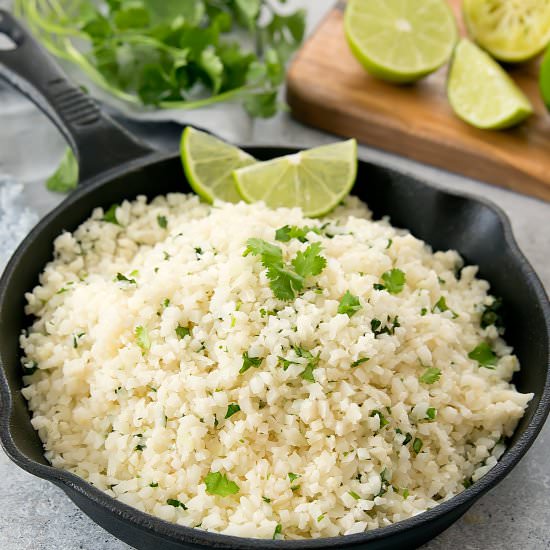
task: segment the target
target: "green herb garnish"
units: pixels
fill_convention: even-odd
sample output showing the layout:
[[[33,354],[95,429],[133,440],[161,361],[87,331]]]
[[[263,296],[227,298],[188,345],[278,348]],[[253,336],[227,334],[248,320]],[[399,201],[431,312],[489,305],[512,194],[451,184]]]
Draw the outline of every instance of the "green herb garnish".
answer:
[[[363,357],[365,358],[360,358],[352,363],[351,366],[352,367],[356,367],[365,362],[369,361],[371,359],[368,357]]]
[[[446,303],[446,300],[444,296],[441,296],[434,306],[432,310],[432,312],[436,312],[436,310],[441,311],[439,312],[451,311],[454,320],[460,316],[457,313],[452,310],[450,310]]]
[[[185,504],[184,504],[180,501],[176,499],[167,499],[166,503],[169,505],[177,508],[181,507],[183,510],[187,510],[187,508]]]
[[[224,497],[236,494],[239,492],[239,486],[234,482],[229,480],[226,475],[219,472],[211,472],[205,477],[204,482],[206,486],[206,493],[210,495],[215,495]]]
[[[492,304],[488,306],[484,306],[484,309],[481,315],[480,326],[484,329],[491,325],[495,325],[497,327],[502,327],[504,323],[501,312],[502,308],[502,300],[499,298],[495,298]]]
[[[307,359],[307,363],[304,371],[300,374],[301,378],[307,381],[311,382],[315,382],[313,371],[318,366],[319,360],[320,355],[314,356],[310,351],[298,346],[293,346],[294,351],[298,357]]]
[[[353,491],[348,491],[348,494],[353,498],[356,500],[360,500],[361,499],[360,495]]]
[[[229,404],[226,414],[224,418],[227,419],[229,418],[240,411],[241,410],[240,405],[232,403],[234,404]]]
[[[103,221],[117,225],[121,225],[117,219],[116,215],[116,211],[119,206],[118,204],[112,204],[107,211],[106,210],[102,219]]]
[[[337,310],[339,314],[347,314],[350,318],[362,308],[360,301],[358,297],[351,294],[349,290],[348,290],[341,299]]]
[[[149,485],[149,487],[154,488],[158,487],[158,482],[151,482]]]
[[[382,283],[377,284],[373,285],[376,290],[387,290],[391,294],[396,294],[400,293],[403,289],[406,281],[406,277],[404,272],[397,268],[384,272],[381,278]]]
[[[426,416],[428,419],[433,420],[436,418],[437,412],[435,408],[431,407],[429,408],[428,408],[426,412]]]
[[[419,453],[423,446],[423,443],[421,439],[417,438],[415,438],[412,445],[413,451],[417,454]]]
[[[494,370],[497,362],[498,358],[491,348],[486,342],[482,342],[468,354],[469,358],[478,362],[478,366],[489,369]]]
[[[135,334],[138,346],[144,351],[148,351],[150,349],[151,345],[149,334],[146,328],[142,326],[137,326],[135,329]]]
[[[262,364],[263,358],[261,357],[250,357],[248,352],[244,352],[242,356],[243,360],[243,363],[239,373],[242,374],[252,367],[257,368]]]
[[[376,318],[371,320],[371,329],[375,336],[375,337],[382,334],[395,335],[395,329],[401,326],[399,322],[398,316],[394,316],[393,321],[389,315],[387,317],[388,324],[382,327],[382,322]]]
[[[288,477],[291,483],[293,482],[300,477],[301,477],[300,475],[290,472],[289,474],[288,472]]]
[[[275,528],[273,536],[273,540],[275,540],[277,536],[278,535],[282,534],[282,526],[281,524],[277,524],[276,528]]]
[[[157,222],[160,227],[164,229],[167,228],[168,222],[166,217],[161,215],[160,215],[158,216],[157,217]]]
[[[61,193],[65,193],[77,187],[79,172],[78,163],[74,154],[71,148],[67,147],[60,163],[56,171],[46,180],[46,186],[48,190]]]
[[[175,330],[178,339],[182,339],[186,336],[190,336],[191,332],[190,328],[185,326],[178,325]]]
[[[272,500],[264,496],[262,496],[263,501],[267,503],[270,503],[271,501]]]
[[[126,276],[120,273],[117,273],[115,280],[119,282],[128,282],[126,283],[137,285],[136,279],[127,277]]]
[[[419,382],[427,384],[432,384],[436,382],[440,379],[441,374],[441,370],[437,368],[433,367],[428,367],[424,372],[419,378]]]
[[[285,225],[285,226],[281,228],[276,230],[275,239],[281,242],[287,242],[294,238],[298,240],[303,243],[308,241],[306,237],[309,232],[313,232],[320,235],[320,230],[315,227],[306,226],[302,227]]]
[[[146,446],[142,444],[139,444],[135,446],[135,450],[138,451],[143,451],[143,450]]]
[[[382,428],[387,425],[389,424],[389,422],[379,410],[375,410],[371,412],[370,417],[378,416],[379,418],[380,424],[380,428]]]

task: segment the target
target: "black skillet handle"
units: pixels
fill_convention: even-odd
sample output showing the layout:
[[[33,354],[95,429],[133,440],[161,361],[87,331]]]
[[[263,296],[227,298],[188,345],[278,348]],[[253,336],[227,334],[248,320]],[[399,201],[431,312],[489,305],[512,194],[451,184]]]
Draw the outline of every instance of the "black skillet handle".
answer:
[[[87,95],[79,88],[69,83],[66,77],[59,67],[21,24],[8,11],[0,10],[0,33],[4,33],[14,42],[16,47],[10,50],[0,50],[0,76],[25,95],[47,115],[67,139],[79,162],[80,180],[82,182],[125,162],[149,155],[153,152],[149,147],[136,139],[107,115],[102,112],[94,100]]]

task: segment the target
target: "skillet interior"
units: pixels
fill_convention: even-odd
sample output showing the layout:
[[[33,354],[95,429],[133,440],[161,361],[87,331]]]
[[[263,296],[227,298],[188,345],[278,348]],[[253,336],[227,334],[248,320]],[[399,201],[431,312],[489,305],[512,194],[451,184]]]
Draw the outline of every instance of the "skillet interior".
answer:
[[[514,347],[522,365],[522,371],[513,378],[519,390],[535,394],[500,463],[480,481],[467,491],[431,511],[392,526],[365,534],[330,539],[281,543],[285,548],[302,547],[361,547],[369,540],[368,548],[411,548],[433,537],[462,515],[473,502],[508,473],[529,447],[542,426],[550,405],[549,369],[550,309],[545,291],[531,267],[517,248],[505,215],[490,203],[436,189],[411,177],[382,167],[360,161],[356,186],[352,192],[368,203],[375,217],[390,216],[393,225],[405,228],[437,249],[457,249],[469,264],[480,265],[480,276],[491,281],[491,292],[504,298],[507,326],[506,339]],[[7,452],[16,463],[39,476],[49,478],[62,487],[77,504],[107,529],[139,548],[150,548],[156,537],[142,530],[152,529],[162,536],[163,548],[198,548],[204,545],[229,548],[281,547],[280,541],[257,541],[217,535],[175,526],[132,510],[65,472],[53,472],[43,457],[42,445],[30,423],[29,412],[20,391],[21,383],[18,336],[29,323],[23,312],[24,294],[37,284],[39,273],[51,258],[53,240],[64,230],[72,231],[89,216],[95,206],[109,207],[113,203],[143,194],[151,198],[161,194],[190,191],[177,156],[160,156],[156,162],[141,160],[121,167],[84,185],[41,222],[21,246],[8,266],[0,285],[0,357],[7,384],[0,383],[3,408],[0,434]],[[247,148],[248,152],[261,160],[297,151],[283,148]],[[128,517],[134,518],[132,528],[126,525]],[[6,411],[10,399],[13,407]]]

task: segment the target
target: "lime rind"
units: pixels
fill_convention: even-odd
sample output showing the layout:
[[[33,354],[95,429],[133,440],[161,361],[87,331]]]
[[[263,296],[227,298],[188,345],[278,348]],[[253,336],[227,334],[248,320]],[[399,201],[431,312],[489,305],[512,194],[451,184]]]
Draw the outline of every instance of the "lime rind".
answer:
[[[484,51],[467,39],[462,39],[457,46],[453,58],[449,75],[448,86],[448,95],[450,103],[454,111],[461,119],[478,128],[485,129],[503,129],[511,127],[521,122],[533,113],[533,109],[528,99],[501,66]]]
[[[188,126],[183,132],[181,142],[181,154],[184,171],[191,188],[206,202],[212,203],[216,200],[235,203],[242,200],[236,189],[232,174],[234,170],[255,163],[255,159],[250,155],[240,149],[221,140],[209,134]]]
[[[550,3],[546,0],[521,0],[517,1],[503,0],[464,0],[462,7],[465,22],[469,33],[476,43],[500,61],[512,63],[522,62],[532,58],[541,53],[550,42]]]
[[[256,164],[234,171],[234,177],[238,192],[244,200],[250,203],[262,201],[270,207],[301,207],[304,215],[311,217],[323,216],[336,207],[350,191],[355,181],[357,173],[357,144],[354,139],[324,146]]]
[[[344,21],[346,38],[353,54],[369,73],[379,78],[396,83],[408,83],[413,82],[435,71],[448,61],[458,38],[458,29],[450,7],[444,0],[426,0],[420,8],[415,3],[396,0],[375,0],[367,2],[360,0],[350,0],[346,9]]]

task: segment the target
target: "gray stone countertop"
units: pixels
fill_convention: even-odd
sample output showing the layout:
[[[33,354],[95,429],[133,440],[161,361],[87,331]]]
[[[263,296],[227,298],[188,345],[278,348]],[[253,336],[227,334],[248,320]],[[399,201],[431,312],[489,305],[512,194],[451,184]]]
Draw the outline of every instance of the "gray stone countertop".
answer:
[[[542,550],[550,547],[550,423],[547,423],[532,448],[509,476],[493,490],[477,502],[467,514],[444,533],[423,547],[427,550]],[[59,489],[20,470],[0,451],[0,550],[121,550],[129,548],[87,518]],[[60,196],[44,190],[44,180],[55,167],[64,149],[64,142],[54,127],[31,104],[0,84],[0,174],[10,174],[23,184],[16,208],[23,208],[33,216],[42,216],[60,201]],[[466,192],[492,200],[506,212],[511,220],[517,241],[539,275],[548,291],[550,287],[550,204],[442,171],[373,149],[361,147],[360,154],[363,158],[413,174],[437,186]],[[302,126],[294,121],[285,113],[270,121],[247,122],[246,142],[312,146],[331,141],[334,137]],[[174,126],[165,136],[163,127],[151,126],[142,131],[163,147],[174,147]],[[0,238],[0,270],[10,247],[15,246],[17,242],[5,243]],[[214,117],[205,113],[202,125],[216,130],[219,111]],[[316,17],[329,4],[325,0],[312,9]],[[0,186],[0,228],[4,224],[2,199]]]

